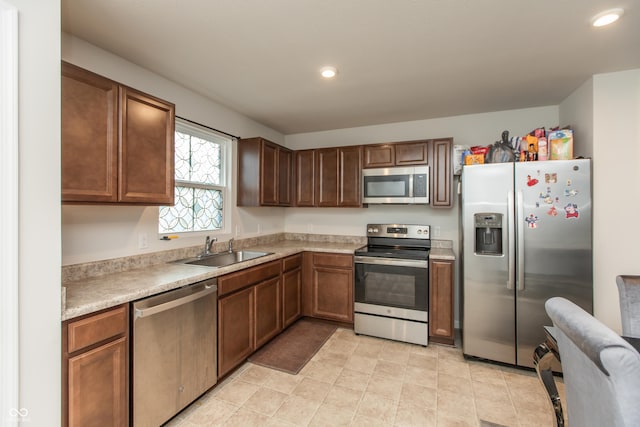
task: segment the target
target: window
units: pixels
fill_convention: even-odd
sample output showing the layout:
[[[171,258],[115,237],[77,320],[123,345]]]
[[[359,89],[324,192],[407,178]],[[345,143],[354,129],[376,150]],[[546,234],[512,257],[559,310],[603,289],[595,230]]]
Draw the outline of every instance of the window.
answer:
[[[159,211],[159,233],[189,232],[219,230],[224,228],[224,201],[226,190],[226,169],[227,155],[230,139],[206,128],[191,124],[183,120],[176,119],[175,144],[175,205],[170,207],[161,207]]]

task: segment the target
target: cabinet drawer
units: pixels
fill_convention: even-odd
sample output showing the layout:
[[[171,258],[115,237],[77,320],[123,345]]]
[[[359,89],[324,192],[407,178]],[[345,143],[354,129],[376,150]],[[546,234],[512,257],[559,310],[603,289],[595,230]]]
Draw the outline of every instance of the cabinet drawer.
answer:
[[[269,263],[229,274],[218,278],[218,293],[219,297],[230,293],[240,289],[260,282],[279,275],[281,268],[281,261],[274,261]]]
[[[336,267],[353,268],[353,257],[350,255],[335,254],[327,253],[313,253],[313,266],[325,266]]]
[[[302,254],[298,254],[296,255],[290,256],[284,259],[283,260],[283,272],[286,272],[298,267],[302,266]]]
[[[113,337],[125,334],[127,330],[128,320],[127,306],[124,305],[117,308],[98,314],[75,321],[72,321],[67,324],[67,332],[68,336],[67,343],[67,350],[69,354]]]

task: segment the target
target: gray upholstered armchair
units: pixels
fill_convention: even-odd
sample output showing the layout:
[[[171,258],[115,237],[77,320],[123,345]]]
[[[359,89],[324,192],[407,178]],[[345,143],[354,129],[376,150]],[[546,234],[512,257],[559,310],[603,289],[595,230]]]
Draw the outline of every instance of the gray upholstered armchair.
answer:
[[[621,275],[616,277],[616,281],[619,293],[620,304],[622,323],[622,335],[636,338],[640,338],[640,276]]]
[[[545,305],[548,314],[553,322],[563,370],[566,396],[568,422],[570,426],[640,426],[640,354],[621,337],[578,306],[566,299],[556,297],[548,300]]]

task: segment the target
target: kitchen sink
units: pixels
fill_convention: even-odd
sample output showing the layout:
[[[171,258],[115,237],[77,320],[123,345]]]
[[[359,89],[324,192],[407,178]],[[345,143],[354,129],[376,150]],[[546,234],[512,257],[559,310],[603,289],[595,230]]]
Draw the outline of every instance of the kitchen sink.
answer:
[[[174,262],[184,264],[205,266],[212,267],[222,267],[272,254],[267,252],[253,251],[233,251],[231,252],[225,252],[193,258],[176,261]]]

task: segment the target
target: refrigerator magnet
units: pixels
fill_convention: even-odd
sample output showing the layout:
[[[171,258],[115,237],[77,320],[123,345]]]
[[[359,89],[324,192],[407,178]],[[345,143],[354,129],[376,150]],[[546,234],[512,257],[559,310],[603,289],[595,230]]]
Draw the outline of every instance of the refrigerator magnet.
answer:
[[[579,213],[577,205],[572,203],[568,203],[564,208],[565,212],[565,218],[569,219],[570,218],[579,218]]]
[[[527,223],[528,228],[532,228],[533,229],[537,228],[537,223],[539,219],[535,214],[531,213],[530,215],[525,218],[525,220]]]
[[[533,178],[529,175],[527,175],[527,186],[531,187],[536,185],[539,181],[537,180],[539,179]]]
[[[556,209],[555,205],[552,205],[548,211],[547,210],[547,215],[552,216],[554,217],[558,215],[557,208]]]
[[[545,183],[550,184],[557,183],[557,173],[545,173]]]
[[[578,194],[578,190],[574,189],[566,188],[564,192],[565,197],[572,197],[577,195]]]

